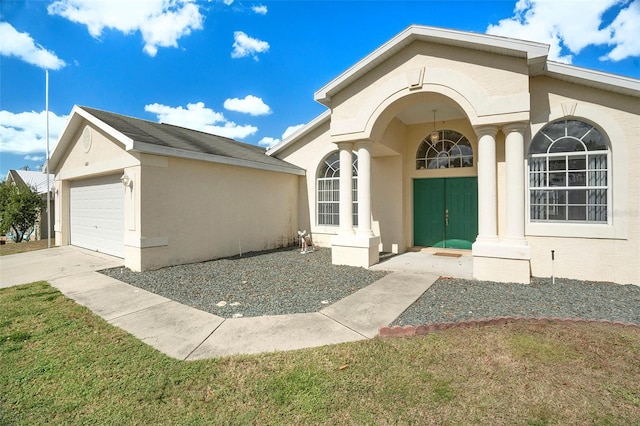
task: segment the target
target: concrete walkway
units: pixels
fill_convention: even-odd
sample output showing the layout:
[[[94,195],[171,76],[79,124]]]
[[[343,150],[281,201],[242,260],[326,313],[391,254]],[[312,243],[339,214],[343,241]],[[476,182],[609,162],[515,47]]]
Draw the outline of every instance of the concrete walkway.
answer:
[[[69,246],[0,257],[0,288],[41,280],[46,280],[68,297],[85,306],[112,324],[125,330],[156,349],[172,357],[183,360],[193,360],[237,354],[250,354],[306,348],[373,338],[377,335],[379,327],[390,323],[427,290],[439,276],[431,273],[395,272],[322,310],[314,313],[227,319],[187,306],[100,274],[96,270],[123,265],[120,259]]]
[[[456,278],[469,279],[473,279],[473,258],[470,250],[437,249],[433,248],[427,248],[414,252],[408,252],[391,258],[373,266],[369,269],[376,270],[397,271],[410,272],[422,274],[427,273]]]

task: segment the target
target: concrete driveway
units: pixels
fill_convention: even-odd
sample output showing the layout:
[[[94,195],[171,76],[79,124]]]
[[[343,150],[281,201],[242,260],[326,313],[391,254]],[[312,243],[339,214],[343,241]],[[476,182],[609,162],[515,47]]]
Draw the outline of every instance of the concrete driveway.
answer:
[[[71,246],[63,246],[0,257],[0,288],[4,288],[36,281],[52,281],[56,279],[113,267],[122,266],[124,263],[123,259]]]

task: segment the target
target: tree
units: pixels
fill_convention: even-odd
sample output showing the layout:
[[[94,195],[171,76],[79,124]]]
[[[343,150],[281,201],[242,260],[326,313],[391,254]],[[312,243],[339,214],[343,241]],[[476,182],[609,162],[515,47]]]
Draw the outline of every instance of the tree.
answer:
[[[6,234],[10,229],[14,232],[16,242],[21,242],[25,234],[35,223],[42,206],[42,197],[32,188],[25,185],[15,185],[2,181],[0,184],[0,234]]]

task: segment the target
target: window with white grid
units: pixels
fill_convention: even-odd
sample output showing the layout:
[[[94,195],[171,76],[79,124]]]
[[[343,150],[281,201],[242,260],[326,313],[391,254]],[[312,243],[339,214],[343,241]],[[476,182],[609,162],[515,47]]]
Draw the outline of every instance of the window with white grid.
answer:
[[[609,170],[609,148],[604,135],[592,125],[578,120],[562,120],[547,125],[533,138],[529,152],[529,184],[530,222],[560,222],[607,223],[610,187]]]
[[[339,151],[335,151],[324,159],[319,169],[316,185],[317,189],[317,221],[318,225],[339,226],[339,218],[340,184],[339,180],[340,174],[340,166]],[[357,155],[353,152],[353,162],[352,167],[353,177],[352,181],[353,201],[353,224],[357,227],[357,213],[358,209],[357,196]]]
[[[420,145],[416,154],[416,170],[430,169],[451,168],[473,167],[474,161],[474,156],[473,149],[468,139],[463,135],[457,131],[445,129],[432,133],[425,138]]]

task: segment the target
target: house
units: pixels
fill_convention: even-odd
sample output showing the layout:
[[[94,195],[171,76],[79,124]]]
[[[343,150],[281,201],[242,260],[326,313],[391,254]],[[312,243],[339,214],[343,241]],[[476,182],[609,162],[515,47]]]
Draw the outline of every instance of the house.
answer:
[[[422,26],[411,26],[315,92],[315,100],[326,106],[328,110],[291,137],[272,148],[267,155],[285,160],[306,170],[307,215],[300,218],[301,223],[308,223],[317,243],[331,246],[334,262],[366,267],[377,262],[379,250],[402,252],[413,246],[460,247],[473,250],[474,278],[527,283],[530,276],[551,276],[553,250],[557,276],[640,284],[640,180],[635,170],[640,159],[640,80],[548,61],[548,45],[501,37]]]
[[[316,92],[314,96],[328,110],[264,154],[258,148],[211,135],[76,106],[49,163],[56,172],[56,209],[56,243],[96,247],[83,239],[107,241],[90,221],[81,226],[81,218],[98,204],[93,199],[103,187],[110,188],[123,222],[113,233],[118,249],[111,253],[124,257],[126,265],[138,270],[217,257],[286,244],[298,228],[311,230],[316,245],[331,247],[333,263],[367,267],[378,262],[380,251],[401,253],[413,247],[463,248],[472,251],[475,279],[528,283],[531,276],[556,276],[640,284],[640,181],[633,169],[640,160],[640,80],[585,69],[548,60],[549,46],[540,43],[425,26],[410,26]]]
[[[49,234],[48,217],[51,216],[51,222],[54,222],[54,200],[55,194],[51,191],[54,183],[54,175],[45,173],[39,171],[23,170],[15,170],[11,169],[7,174],[5,182],[12,184],[28,186],[42,196],[42,208],[34,226],[34,232],[30,236],[31,240],[47,239]],[[49,198],[49,214],[47,211],[47,198]],[[49,196],[46,195],[49,190]]]
[[[50,158],[50,170],[55,170],[56,210],[55,232],[57,245],[74,245],[124,258],[125,266],[138,271],[229,256],[244,252],[263,250],[290,245],[297,230],[299,177],[305,174],[303,170],[280,159],[266,156],[263,148],[238,142],[218,136],[170,125],[151,122],[85,107],[75,106]]]

